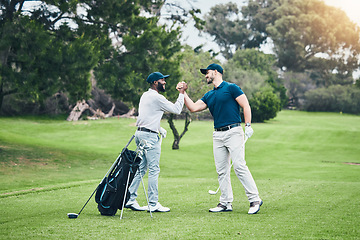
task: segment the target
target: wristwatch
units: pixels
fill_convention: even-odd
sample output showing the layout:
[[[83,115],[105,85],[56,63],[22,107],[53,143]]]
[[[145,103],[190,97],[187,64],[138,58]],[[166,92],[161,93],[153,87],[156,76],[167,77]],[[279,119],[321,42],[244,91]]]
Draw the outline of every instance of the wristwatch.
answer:
[[[245,124],[245,127],[248,127],[252,125],[248,122],[248,123]]]

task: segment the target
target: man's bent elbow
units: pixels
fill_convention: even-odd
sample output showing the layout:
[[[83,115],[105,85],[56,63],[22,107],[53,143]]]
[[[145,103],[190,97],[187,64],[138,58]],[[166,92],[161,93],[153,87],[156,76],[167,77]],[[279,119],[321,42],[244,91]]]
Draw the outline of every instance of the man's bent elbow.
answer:
[[[191,113],[195,112],[194,108],[188,104],[185,104],[185,105],[187,108]]]
[[[192,113],[199,112],[201,109],[194,107],[188,107],[189,111]]]

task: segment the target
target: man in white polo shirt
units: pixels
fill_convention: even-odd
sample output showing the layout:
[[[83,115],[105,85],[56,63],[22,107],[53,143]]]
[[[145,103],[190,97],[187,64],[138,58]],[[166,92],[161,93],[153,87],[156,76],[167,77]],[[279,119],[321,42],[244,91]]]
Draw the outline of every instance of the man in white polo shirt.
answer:
[[[158,178],[160,171],[159,165],[161,152],[161,139],[158,134],[166,135],[166,131],[160,127],[160,121],[165,111],[166,112],[180,114],[184,104],[184,94],[183,83],[178,83],[176,89],[180,92],[175,104],[169,101],[159,92],[165,92],[165,79],[169,77],[169,75],[164,75],[159,72],[153,72],[147,77],[147,81],[150,85],[150,89],[141,96],[139,106],[139,113],[136,125],[138,127],[134,137],[137,145],[144,139],[147,143],[142,160],[139,167],[139,171],[141,175],[137,174],[134,178],[132,183],[129,188],[130,194],[130,198],[125,207],[137,211],[141,211],[148,210],[148,206],[140,207],[136,200],[138,188],[141,180],[141,176],[144,176],[148,168],[149,169],[148,180],[148,189],[149,203],[151,212],[169,212],[170,208],[162,206],[158,201]]]

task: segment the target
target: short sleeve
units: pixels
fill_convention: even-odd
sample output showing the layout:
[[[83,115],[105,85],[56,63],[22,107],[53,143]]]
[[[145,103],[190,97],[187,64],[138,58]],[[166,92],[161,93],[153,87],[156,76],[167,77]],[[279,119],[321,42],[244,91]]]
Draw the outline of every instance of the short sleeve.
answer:
[[[231,94],[234,99],[235,99],[241,95],[244,94],[244,93],[240,87],[235,84],[231,83],[230,85],[229,83],[229,89]]]

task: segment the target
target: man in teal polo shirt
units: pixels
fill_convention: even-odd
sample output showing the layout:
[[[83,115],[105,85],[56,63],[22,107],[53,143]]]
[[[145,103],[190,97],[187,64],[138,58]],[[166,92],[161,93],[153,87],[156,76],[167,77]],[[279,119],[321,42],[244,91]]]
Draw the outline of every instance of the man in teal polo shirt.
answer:
[[[217,64],[210,64],[207,68],[199,70],[204,74],[208,84],[214,84],[214,89],[208,92],[199,100],[194,103],[185,92],[184,97],[185,104],[191,112],[197,112],[209,108],[214,120],[213,144],[213,148],[215,164],[221,191],[220,202],[215,208],[208,209],[211,212],[217,212],[232,211],[233,194],[230,179],[231,157],[233,164],[235,173],[242,184],[244,188],[250,204],[249,214],[255,214],[259,211],[262,204],[263,203],[259,196],[258,190],[254,180],[246,164],[245,157],[244,132],[241,126],[240,107],[243,109],[245,122],[245,137],[250,138],[254,132],[251,126],[251,109],[247,97],[240,88],[235,84],[223,81],[223,68]]]

